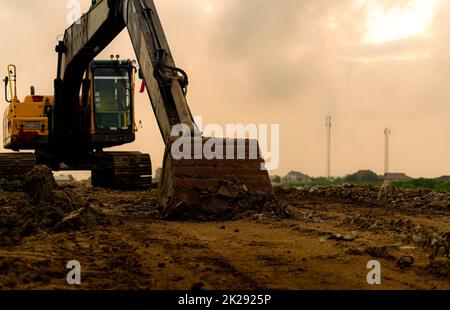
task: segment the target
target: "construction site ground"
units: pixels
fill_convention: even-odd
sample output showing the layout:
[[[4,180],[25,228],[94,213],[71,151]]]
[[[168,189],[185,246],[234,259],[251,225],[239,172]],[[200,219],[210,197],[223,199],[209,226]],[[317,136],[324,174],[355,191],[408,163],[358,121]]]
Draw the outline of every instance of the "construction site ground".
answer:
[[[0,289],[112,289],[143,290],[214,289],[246,290],[269,289],[382,289],[450,289],[450,278],[448,257],[450,224],[450,194],[414,191],[397,194],[402,197],[377,200],[377,187],[348,186],[326,188],[275,189],[275,198],[286,206],[289,217],[281,218],[269,213],[253,213],[228,221],[182,221],[161,219],[157,189],[134,191],[107,190],[88,186],[68,186],[58,189],[58,196],[68,200],[77,199],[108,220],[69,226],[55,225],[56,229],[42,229],[43,225],[24,224],[17,230],[11,220],[18,221],[27,216],[16,208],[34,207],[26,193],[0,191],[0,234],[3,240],[0,244]],[[81,265],[81,285],[69,286],[66,280],[68,261],[77,260]],[[381,263],[381,285],[369,285],[367,281],[367,263],[375,259]]]

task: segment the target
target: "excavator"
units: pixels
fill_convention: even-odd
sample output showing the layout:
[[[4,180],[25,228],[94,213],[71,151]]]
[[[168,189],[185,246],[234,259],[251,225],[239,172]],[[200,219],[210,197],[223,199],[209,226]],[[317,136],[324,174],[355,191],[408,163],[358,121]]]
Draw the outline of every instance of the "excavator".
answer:
[[[257,141],[250,139],[227,139],[204,137],[195,123],[186,98],[189,80],[186,72],[176,66],[153,0],[101,0],[92,2],[90,9],[65,31],[64,38],[56,45],[57,67],[53,95],[36,95],[33,86],[29,95],[20,101],[17,94],[17,68],[13,65],[8,65],[8,74],[5,78],[5,96],[8,106],[4,114],[3,129],[4,148],[15,152],[0,154],[0,178],[20,177],[37,165],[46,165],[54,171],[73,170],[87,170],[92,172],[92,186],[123,189],[150,186],[152,182],[152,171],[150,155],[137,152],[112,152],[105,149],[134,142],[136,129],[134,102],[136,75],[143,80],[165,147],[162,172],[159,182],[160,202],[163,207],[184,205],[189,207],[199,204],[205,193],[217,191],[225,180],[237,182],[246,189],[270,195],[272,188]],[[121,60],[117,57],[105,60],[95,59],[126,27],[129,34],[139,66],[132,60]],[[205,156],[203,151],[207,145],[214,154],[221,149],[224,154],[235,156]],[[178,156],[177,149],[185,155]]]

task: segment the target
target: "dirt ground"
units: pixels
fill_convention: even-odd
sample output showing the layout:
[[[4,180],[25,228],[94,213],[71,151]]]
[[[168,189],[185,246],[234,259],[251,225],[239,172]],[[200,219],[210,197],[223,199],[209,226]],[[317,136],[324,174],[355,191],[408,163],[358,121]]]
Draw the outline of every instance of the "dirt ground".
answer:
[[[269,213],[252,213],[232,221],[168,221],[161,218],[157,202],[157,189],[138,191],[116,191],[87,187],[70,186],[58,189],[54,198],[59,211],[33,213],[34,203],[25,193],[0,192],[0,289],[148,289],[152,290],[181,289],[371,289],[450,289],[450,265],[448,257],[450,238],[450,195],[419,191],[397,193],[396,197],[377,200],[378,188],[349,186],[325,188],[275,189],[275,197],[286,206],[289,217],[281,218]],[[80,286],[68,286],[66,263],[77,259],[81,264],[82,282]],[[368,285],[366,278],[369,271],[366,263],[377,259],[381,265],[382,285]],[[93,214],[94,221],[80,220],[86,213]],[[34,218],[40,218],[39,224],[29,223]],[[42,220],[50,214],[53,221]]]

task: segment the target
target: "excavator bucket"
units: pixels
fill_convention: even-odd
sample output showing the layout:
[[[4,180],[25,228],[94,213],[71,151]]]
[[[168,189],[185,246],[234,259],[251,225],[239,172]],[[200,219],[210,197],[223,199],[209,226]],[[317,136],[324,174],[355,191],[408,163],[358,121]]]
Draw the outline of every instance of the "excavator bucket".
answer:
[[[256,195],[263,196],[272,195],[272,186],[258,144],[256,140],[240,139],[193,138],[179,138],[170,145],[170,149],[166,149],[163,172],[160,182],[161,205],[173,214],[183,217],[187,213],[192,214],[196,217],[203,215],[210,218],[226,217],[226,213],[233,209],[236,202],[243,199],[249,195]]]

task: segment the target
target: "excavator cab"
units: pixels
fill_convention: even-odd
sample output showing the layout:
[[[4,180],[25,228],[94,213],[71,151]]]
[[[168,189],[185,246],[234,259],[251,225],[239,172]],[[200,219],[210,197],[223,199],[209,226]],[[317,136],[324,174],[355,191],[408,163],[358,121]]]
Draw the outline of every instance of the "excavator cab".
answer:
[[[88,75],[90,83],[90,93],[89,97],[91,112],[90,128],[91,134],[91,140],[95,148],[109,147],[126,143],[133,142],[135,138],[134,113],[134,82],[135,68],[131,61],[127,61],[113,60],[109,61],[101,60],[97,60],[92,62],[89,68]]]

